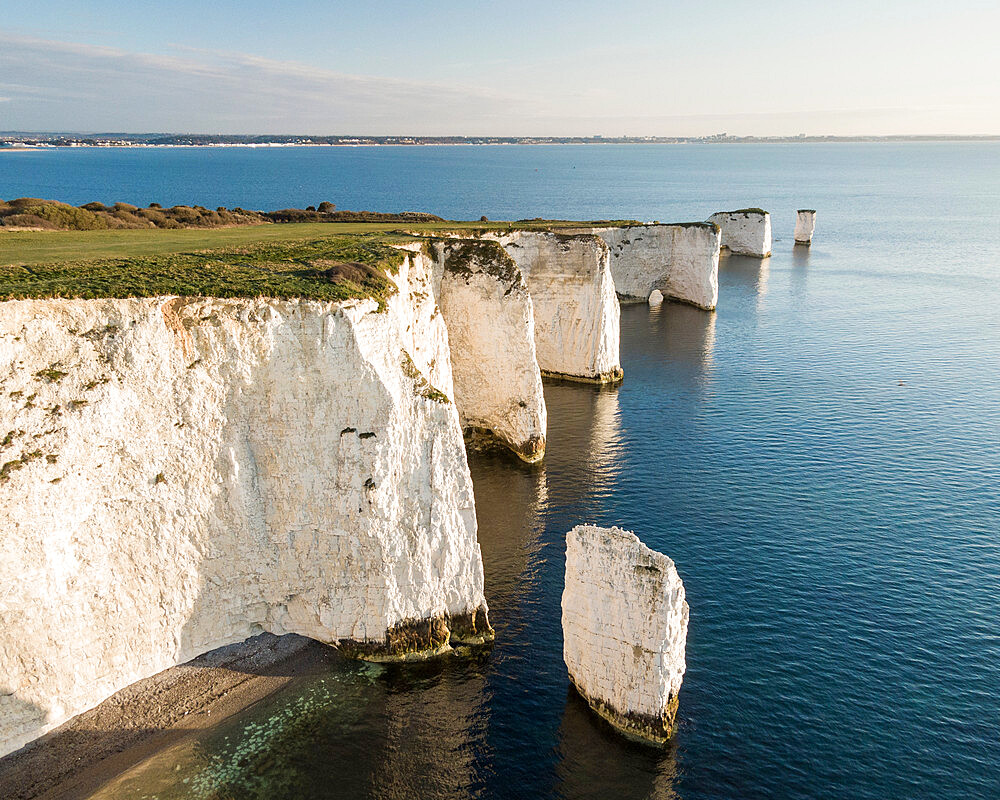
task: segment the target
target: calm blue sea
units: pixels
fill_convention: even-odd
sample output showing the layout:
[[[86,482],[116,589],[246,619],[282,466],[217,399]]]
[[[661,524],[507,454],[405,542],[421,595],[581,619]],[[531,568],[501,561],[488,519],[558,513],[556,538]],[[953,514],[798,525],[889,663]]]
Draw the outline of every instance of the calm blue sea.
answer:
[[[146,761],[105,792],[108,797],[759,798],[997,798],[1000,790],[1000,145],[987,143],[475,147],[161,150],[87,150],[0,155],[0,196],[279,208],[333,201],[342,209],[426,210],[454,218],[636,218],[686,222],[729,207],[762,206],[773,213],[774,253],[770,259],[723,258],[717,313],[675,305],[622,308],[624,384],[616,390],[548,384],[549,451],[539,470],[480,455],[472,460],[491,615],[499,637],[488,656],[403,668],[362,666],[338,661],[204,735]],[[672,748],[658,752],[619,739],[570,691],[561,656],[560,611],[565,531],[582,521],[622,525],[674,559],[687,588],[691,614],[680,728]],[[791,235],[797,206],[819,210],[814,247],[794,249]]]

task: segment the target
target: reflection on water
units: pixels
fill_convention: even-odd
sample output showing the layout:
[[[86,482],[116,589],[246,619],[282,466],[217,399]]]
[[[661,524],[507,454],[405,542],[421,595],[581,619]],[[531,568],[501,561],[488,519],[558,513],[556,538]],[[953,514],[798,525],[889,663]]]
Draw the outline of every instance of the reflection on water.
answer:
[[[799,301],[805,298],[808,287],[807,277],[809,273],[810,257],[812,248],[808,246],[797,245],[792,248],[791,267],[789,278],[789,287],[794,298]]]
[[[543,523],[543,515],[547,500],[545,463],[533,466],[523,465],[512,457],[494,452],[474,452],[469,455],[475,490],[479,540],[484,564],[486,596],[490,605],[491,623],[500,635],[508,621],[509,613],[517,603],[518,596],[523,593],[522,580],[528,578],[529,563],[538,554]]]
[[[480,669],[458,669],[446,676],[439,665],[429,664],[414,668],[392,668],[386,681],[387,691],[381,712],[384,728],[377,747],[366,759],[373,768],[370,782],[366,790],[368,796],[403,800],[416,794],[441,798],[468,798],[476,781],[476,766],[485,756],[477,745],[489,723],[489,707],[484,697],[485,678]]]
[[[569,690],[558,734],[558,796],[568,800],[618,798],[647,798],[651,800],[675,800],[679,797],[673,788],[678,774],[674,746],[662,750],[627,742],[607,724],[598,719],[575,690]]]
[[[623,315],[623,324],[629,324],[632,328],[626,332],[635,342],[634,357],[659,363],[681,364],[689,366],[692,372],[706,376],[711,372],[715,343],[717,314],[680,303],[665,303],[660,306],[648,309],[648,314],[640,313],[644,310],[639,306],[637,314],[630,309],[629,316]]]
[[[720,273],[725,272],[725,277],[728,284],[752,289],[756,300],[758,310],[760,310],[768,292],[771,263],[772,257],[760,258],[731,254],[720,259]]]
[[[549,423],[546,469],[554,477],[550,482],[550,495],[554,493],[553,502],[577,502],[591,495],[600,496],[609,491],[618,473],[620,461],[617,457],[621,444],[621,421],[617,387],[596,387],[583,384],[553,382],[545,386],[545,398],[549,415],[553,418]]]

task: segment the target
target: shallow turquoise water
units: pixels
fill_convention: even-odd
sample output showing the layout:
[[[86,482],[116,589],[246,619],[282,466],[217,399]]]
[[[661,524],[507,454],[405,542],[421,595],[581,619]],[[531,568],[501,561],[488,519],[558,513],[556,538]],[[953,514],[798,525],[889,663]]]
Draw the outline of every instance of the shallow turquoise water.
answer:
[[[0,195],[272,207],[332,201],[345,208],[430,210],[451,217],[632,217],[687,221],[730,206],[761,205],[774,213],[775,254],[764,262],[732,256],[721,263],[719,309],[714,315],[679,305],[622,308],[624,384],[616,390],[548,384],[549,452],[541,470],[481,456],[472,461],[496,648],[482,659],[370,671],[337,662],[201,739],[175,764],[150,763],[134,780],[161,796],[379,797],[984,798],[1000,796],[1000,262],[1000,147],[994,144],[908,144],[165,151],[82,151],[0,156]],[[681,726],[672,749],[662,753],[621,741],[572,696],[561,659],[559,612],[565,531],[582,521],[624,525],[676,560],[691,602],[688,669],[680,699]],[[795,207],[818,208],[816,243],[808,252],[791,246]]]

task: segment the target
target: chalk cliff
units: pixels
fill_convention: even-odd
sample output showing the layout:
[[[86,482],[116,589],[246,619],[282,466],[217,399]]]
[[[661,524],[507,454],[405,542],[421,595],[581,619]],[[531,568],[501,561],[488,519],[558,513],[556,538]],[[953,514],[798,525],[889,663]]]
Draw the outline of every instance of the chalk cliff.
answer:
[[[448,330],[454,379],[455,402],[467,441],[474,446],[494,438],[529,463],[539,461],[545,455],[546,411],[539,366],[536,355],[533,303],[520,269],[499,243],[491,240],[433,240],[429,245],[434,257],[435,289]]]
[[[611,270],[616,290],[621,299],[644,302],[653,290],[659,290],[663,296],[709,310],[716,308],[718,297],[718,269],[721,235],[718,226],[710,222],[662,225],[657,224],[602,228],[593,230],[609,245]]]
[[[809,209],[801,209],[797,211],[796,224],[794,234],[795,244],[810,245],[815,227],[815,223],[816,211]]]
[[[708,221],[717,224],[721,230],[721,246],[729,249],[731,253],[762,258],[771,255],[772,238],[770,214],[760,209],[742,209],[730,212],[719,212],[710,216]]]
[[[689,614],[684,588],[671,559],[646,547],[633,533],[621,529],[580,525],[568,532],[564,592],[562,598],[562,619],[565,661],[571,681],[595,711],[628,736],[655,743],[665,743],[674,729],[680,687],[685,669],[685,648]]]
[[[543,374],[594,383],[615,383],[623,377],[620,362],[620,311],[610,267],[610,250],[601,238],[592,234],[563,234],[544,231],[514,231],[507,233],[487,233],[485,238],[494,238],[502,244],[522,272],[533,302],[537,359]]]
[[[367,658],[406,658],[446,651],[450,642],[490,639],[472,488],[453,391],[447,332],[432,291],[428,259],[413,253],[395,278],[399,290],[381,311],[374,300],[343,302],[162,297],[116,300],[24,300],[0,304],[0,756],[131,683],[201,653],[263,632],[304,634]]]

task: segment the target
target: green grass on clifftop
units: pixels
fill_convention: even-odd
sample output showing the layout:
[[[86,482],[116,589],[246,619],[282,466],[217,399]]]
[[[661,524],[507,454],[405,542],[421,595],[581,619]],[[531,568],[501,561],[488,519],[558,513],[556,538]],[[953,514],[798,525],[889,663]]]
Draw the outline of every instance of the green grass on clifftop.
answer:
[[[267,224],[208,229],[35,230],[0,229],[0,300],[61,297],[66,298],[133,297],[166,294],[229,297],[300,297],[329,300],[371,297],[382,300],[394,291],[389,276],[404,256],[390,245],[444,232],[478,235],[491,230],[556,230],[565,232],[595,226],[628,225],[630,221],[579,222],[533,219],[516,221],[346,222]]]
[[[231,297],[298,297],[335,301],[369,296],[382,301],[396,290],[389,276],[397,270],[404,256],[381,236],[361,235],[294,241],[260,241],[229,248],[198,252],[164,252],[130,257],[63,260],[50,263],[0,266],[0,299],[55,298],[117,298],[164,295]]]

